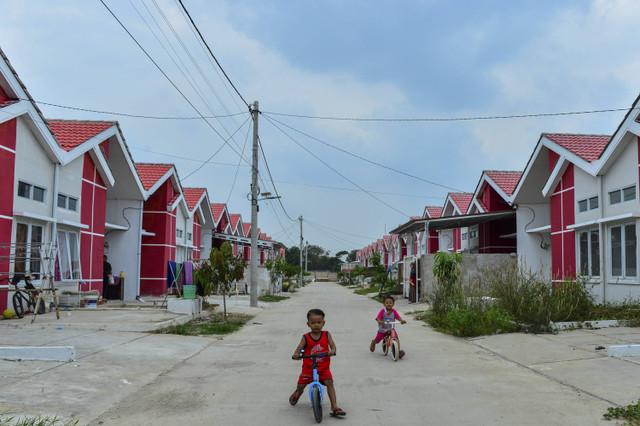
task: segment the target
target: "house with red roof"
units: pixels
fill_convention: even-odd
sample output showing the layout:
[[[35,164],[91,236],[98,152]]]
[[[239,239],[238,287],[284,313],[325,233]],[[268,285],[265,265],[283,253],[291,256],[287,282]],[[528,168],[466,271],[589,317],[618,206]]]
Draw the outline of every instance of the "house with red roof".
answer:
[[[517,205],[518,237],[518,252],[529,267],[540,267],[556,282],[578,275],[588,277],[594,286],[592,292],[600,301],[619,301],[629,297],[640,297],[640,280],[638,274],[638,231],[640,212],[638,197],[640,154],[640,118],[637,111],[639,97],[613,135],[567,134],[545,133],[541,135],[512,197]]]
[[[425,253],[430,254],[436,253],[439,249],[439,236],[437,231],[432,230],[425,232],[424,230],[419,232],[418,240],[420,243],[420,253],[423,254]],[[442,212],[442,207],[438,206],[425,206],[423,213],[422,219],[426,219],[429,220],[439,218]]]
[[[147,197],[143,209],[141,257],[140,294],[158,296],[164,294],[172,283],[167,271],[168,262],[172,261],[181,263],[189,260],[189,247],[185,239],[185,228],[189,211],[174,164],[150,163],[136,163],[135,165],[144,187]]]
[[[467,235],[468,231],[467,227],[456,227],[456,228],[441,229],[439,236],[439,247],[450,252],[460,252],[468,247]],[[473,194],[469,193],[452,192],[447,195],[441,213],[441,217],[449,217],[465,215],[473,198]],[[463,240],[463,234],[466,234]]]
[[[522,171],[483,171],[466,214],[471,215],[513,211],[513,192],[522,174]],[[473,253],[515,253],[517,249],[516,230],[516,218],[513,214],[509,216],[485,221],[469,226],[467,233],[462,235],[462,239],[467,241],[467,250]]]
[[[207,232],[208,228],[212,228],[214,222],[215,222],[207,189],[205,188],[183,188],[183,192],[189,211],[189,216],[185,225],[185,229],[191,229],[190,235],[186,234],[184,242],[187,248],[192,247],[192,251],[187,257],[197,261],[202,258],[208,258],[209,252],[206,248],[205,240],[211,240],[211,232]]]
[[[84,291],[97,290],[102,293],[102,273],[103,253],[107,253],[109,228],[107,219],[112,200],[129,194],[139,204],[142,199],[141,182],[133,170],[131,157],[117,122],[106,121],[68,120],[46,120],[38,108],[6,57],[0,50],[0,128],[0,159],[4,183],[1,196],[3,200],[0,215],[0,240],[4,262],[0,267],[0,275],[8,276],[29,271],[35,275],[37,285],[49,273],[60,290]],[[134,285],[139,265],[135,256],[127,256],[134,260],[120,269],[131,274]],[[7,307],[7,297],[1,297],[0,308]],[[44,249],[55,251],[45,254]]]

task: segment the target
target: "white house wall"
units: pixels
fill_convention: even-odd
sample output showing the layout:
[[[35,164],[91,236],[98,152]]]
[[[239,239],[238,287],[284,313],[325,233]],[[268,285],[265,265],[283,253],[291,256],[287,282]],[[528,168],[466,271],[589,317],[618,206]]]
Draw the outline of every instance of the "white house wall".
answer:
[[[453,231],[449,229],[445,230],[440,230],[438,233],[438,238],[439,246],[441,251],[452,251],[454,246]]]
[[[551,271],[551,245],[550,232],[536,233],[528,233],[525,229],[534,229],[546,226],[550,224],[550,211],[549,204],[531,204],[527,205],[519,205],[516,211],[517,235],[517,252],[519,256],[520,265],[534,271],[539,272],[547,279],[550,279]]]
[[[628,143],[621,154],[616,160],[612,167],[608,170],[603,179],[603,195],[604,217],[614,216],[630,212],[638,212],[640,204],[638,202],[638,155],[636,139],[633,139],[633,143]],[[609,191],[623,188],[632,185],[636,185],[636,197],[634,200],[613,205],[609,205]]]
[[[54,164],[42,149],[39,143],[31,131],[22,118],[17,119],[17,133],[14,193],[14,211],[24,211],[43,216],[51,217],[52,212],[54,172]],[[42,187],[46,189],[45,198],[45,202],[36,201],[17,196],[19,180]]]
[[[82,181],[84,162],[84,156],[82,155],[60,169],[59,176],[59,188],[58,193],[63,195],[70,196],[78,200],[76,212],[63,208],[57,207],[57,198],[53,198],[57,209],[57,217],[59,221],[64,220],[80,223],[81,220],[80,215],[81,209]],[[91,203],[91,200],[85,200],[83,201]]]
[[[142,213],[143,204],[142,200],[117,200],[109,199],[106,206],[106,222],[114,225],[131,227],[127,230],[119,230],[105,229],[105,253],[108,257],[114,273],[118,274],[122,271],[125,277],[124,300],[134,300],[139,293],[140,259],[140,231],[142,227]]]

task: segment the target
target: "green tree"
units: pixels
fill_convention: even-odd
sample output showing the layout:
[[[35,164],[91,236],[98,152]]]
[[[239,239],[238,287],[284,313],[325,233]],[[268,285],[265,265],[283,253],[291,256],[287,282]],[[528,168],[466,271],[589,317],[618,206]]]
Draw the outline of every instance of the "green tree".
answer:
[[[357,254],[357,250],[353,250],[349,252],[346,258],[347,263],[348,262],[352,262],[356,260]]]
[[[282,256],[278,256],[275,260],[267,260],[265,263],[265,267],[269,272],[270,279],[271,283],[269,289],[269,293],[272,293],[275,289],[275,283],[279,278],[284,277],[285,271],[287,264],[285,260]]]
[[[212,248],[210,252],[209,259],[202,262],[200,268],[195,271],[196,278],[205,283],[204,288],[204,294],[209,296],[215,291],[222,293],[223,297],[224,317],[225,323],[227,318],[226,303],[226,296],[232,289],[235,283],[243,277],[246,263],[241,253],[234,257],[232,245],[227,241],[222,244],[220,249]]]

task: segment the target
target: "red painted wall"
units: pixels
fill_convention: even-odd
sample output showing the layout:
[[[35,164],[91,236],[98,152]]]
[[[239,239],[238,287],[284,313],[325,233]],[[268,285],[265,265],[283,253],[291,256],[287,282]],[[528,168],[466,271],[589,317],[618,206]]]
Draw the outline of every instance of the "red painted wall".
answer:
[[[194,239],[192,241],[195,248],[193,251],[193,259],[200,259],[201,253],[200,254],[201,240],[201,227],[199,218],[197,214],[194,214],[194,221],[192,238]]]
[[[430,254],[436,253],[439,249],[439,243],[438,232],[436,231],[429,231],[428,236],[427,252]]]
[[[488,212],[492,212],[504,210],[508,210],[511,208],[507,202],[502,198],[494,188],[487,184],[486,187],[482,194],[481,198],[488,210]]]
[[[176,193],[168,179],[144,204],[143,215],[143,229],[156,235],[152,236],[142,236],[142,242],[141,253],[140,294],[158,296],[164,294],[167,289],[167,266],[169,261],[175,260],[176,231],[176,222],[175,211],[167,212],[167,205]]]
[[[457,252],[461,247],[461,230],[462,229],[458,228],[457,229],[453,229],[453,252]]]
[[[11,239],[12,224],[14,193],[15,157],[17,120],[13,119],[0,124],[0,183],[0,199],[3,201],[0,204],[0,256],[6,259],[10,253],[9,246]],[[13,293],[8,292],[4,293],[0,293],[0,312],[10,306],[8,302]],[[0,268],[0,278],[8,276],[9,270],[8,265],[3,265]],[[0,101],[5,94],[0,88]]]
[[[98,290],[102,293],[102,286],[105,220],[106,212],[106,200],[107,190],[90,156],[87,152],[84,156],[81,208],[81,223],[89,227],[81,230],[80,237],[80,259],[82,267],[82,276],[84,283],[81,287],[83,291],[92,290]]]
[[[551,215],[552,270],[552,276],[554,281],[562,281],[564,278],[575,277],[576,273],[576,252],[575,231],[565,227],[575,224],[574,165],[569,165],[551,197],[550,203]],[[557,155],[550,151],[550,162],[555,162]]]

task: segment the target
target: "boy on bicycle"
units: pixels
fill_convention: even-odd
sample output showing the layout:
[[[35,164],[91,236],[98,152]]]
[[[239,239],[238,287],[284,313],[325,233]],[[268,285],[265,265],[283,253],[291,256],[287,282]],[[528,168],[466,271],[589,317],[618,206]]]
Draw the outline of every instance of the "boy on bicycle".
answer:
[[[311,355],[319,353],[325,353],[329,356],[316,358],[317,366],[318,378],[321,384],[326,386],[331,405],[331,416],[345,416],[346,412],[339,408],[336,401],[336,395],[330,368],[330,357],[336,354],[336,346],[329,332],[321,330],[325,324],[325,315],[323,311],[319,309],[312,309],[307,312],[308,325],[312,331],[303,336],[292,357],[296,360],[300,359],[300,354],[301,350],[305,350],[305,355]],[[303,365],[296,389],[290,397],[289,401],[291,405],[295,405],[307,385],[313,381],[312,358],[303,358]]]
[[[402,319],[398,312],[394,309],[395,299],[390,295],[386,295],[383,300],[384,308],[379,313],[375,319],[378,324],[378,331],[375,339],[371,341],[370,347],[370,351],[374,353],[376,344],[383,340],[386,334],[392,330],[392,326],[384,323],[387,322],[392,322],[398,319],[402,324],[406,324],[406,321]],[[400,349],[399,356],[401,359],[405,354],[403,350]]]

